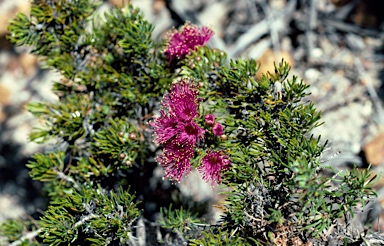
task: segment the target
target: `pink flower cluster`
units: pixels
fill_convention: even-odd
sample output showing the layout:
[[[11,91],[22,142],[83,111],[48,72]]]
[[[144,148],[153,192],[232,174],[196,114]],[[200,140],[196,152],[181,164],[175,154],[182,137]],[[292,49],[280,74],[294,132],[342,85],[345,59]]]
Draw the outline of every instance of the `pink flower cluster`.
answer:
[[[172,86],[171,90],[167,93],[161,103],[160,116],[150,123],[154,130],[155,140],[156,143],[163,145],[163,153],[155,159],[163,168],[165,172],[164,176],[179,182],[184,174],[188,174],[191,170],[191,166],[190,162],[194,155],[196,146],[199,141],[203,139],[205,131],[194,121],[198,116],[198,106],[200,101],[198,97],[198,87],[194,84],[192,80],[184,79]],[[226,169],[231,166],[228,156],[224,155],[219,151],[214,152],[208,151],[206,155],[202,158],[201,165],[198,169],[202,175],[204,180],[218,183],[221,179],[221,171]],[[205,116],[205,120],[211,120],[214,128],[216,124],[217,131],[222,131],[222,126],[215,123],[213,115]]]
[[[176,58],[181,59],[190,53],[191,50],[195,50],[197,46],[201,46],[208,42],[213,35],[213,31],[209,28],[205,26],[200,28],[187,22],[179,31],[174,29],[172,32],[168,33],[167,42],[167,46],[165,50],[165,53],[168,58],[170,63]]]
[[[202,139],[205,132],[194,120],[198,115],[198,103],[199,103],[197,86],[194,85],[192,81],[184,79],[173,85],[171,91],[167,93],[161,103],[160,117],[156,118],[151,124],[154,129],[156,143],[164,145],[163,153],[157,159],[158,163],[163,167],[166,173],[165,177],[169,177],[179,182],[183,175],[189,173],[191,169],[190,161],[194,154],[194,149],[197,142]]]

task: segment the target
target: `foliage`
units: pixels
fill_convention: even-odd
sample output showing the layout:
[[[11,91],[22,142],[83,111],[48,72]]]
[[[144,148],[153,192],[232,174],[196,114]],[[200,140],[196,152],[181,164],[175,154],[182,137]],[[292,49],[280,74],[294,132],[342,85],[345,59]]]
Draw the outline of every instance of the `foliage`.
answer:
[[[53,86],[59,100],[53,103],[33,102],[27,108],[41,121],[41,128],[33,130],[30,140],[42,143],[49,141],[56,146],[52,152],[35,154],[27,166],[33,179],[44,182],[49,204],[41,217],[34,220],[9,220],[1,226],[1,233],[10,242],[34,245],[136,245],[143,229],[147,234],[146,242],[167,245],[187,244],[196,245],[281,245],[298,239],[305,243],[321,238],[338,223],[339,219],[348,220],[357,208],[375,195],[371,187],[374,180],[368,171],[353,170],[341,172],[323,164],[321,158],[327,142],[311,135],[311,130],[320,125],[320,114],[311,102],[305,102],[308,86],[296,77],[289,78],[289,65],[283,61],[278,64],[275,70],[256,79],[258,65],[254,59],[228,59],[225,52],[202,45],[213,35],[207,28],[199,34],[209,33],[209,37],[200,37],[204,42],[193,41],[190,50],[183,50],[183,56],[167,57],[166,49],[176,51],[177,47],[166,46],[188,41],[195,26],[188,24],[182,40],[179,36],[171,42],[154,41],[151,36],[153,26],[145,20],[141,12],[130,5],[109,10],[102,17],[94,13],[99,3],[88,0],[63,1],[47,0],[34,0],[30,16],[19,14],[10,23],[10,40],[16,44],[33,46],[32,52],[43,59],[46,67],[60,72],[63,78]],[[224,214],[218,222],[205,221],[195,207],[183,209],[177,184],[172,184],[172,189],[155,190],[165,196],[157,200],[156,211],[149,210],[154,194],[149,190],[153,182],[154,161],[161,148],[167,148],[160,164],[172,170],[180,170],[180,159],[188,157],[183,161],[187,175],[190,166],[199,170],[207,181],[220,182],[225,191],[225,201],[220,206]],[[154,119],[158,132],[167,132],[161,146],[155,145],[150,122]],[[199,129],[199,137],[192,138],[191,125]],[[335,174],[331,178],[322,173],[325,168]],[[171,86],[186,81],[194,85]],[[188,107],[194,108],[193,117],[188,116]],[[147,239],[160,232],[165,237]],[[157,232],[151,234],[149,228],[157,228]],[[208,170],[205,166],[222,165]],[[156,221],[154,213],[162,215]],[[188,156],[182,153],[188,148]],[[204,119],[209,114],[211,121]]]

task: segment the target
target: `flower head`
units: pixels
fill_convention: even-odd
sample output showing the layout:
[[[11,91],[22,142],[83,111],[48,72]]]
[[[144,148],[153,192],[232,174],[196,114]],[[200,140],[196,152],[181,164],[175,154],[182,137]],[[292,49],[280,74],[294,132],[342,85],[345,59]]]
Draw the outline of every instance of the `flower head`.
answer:
[[[198,170],[201,174],[204,180],[207,182],[211,181],[211,185],[212,185],[216,182],[220,182],[221,178],[221,172],[231,167],[231,163],[227,155],[223,155],[221,151],[219,151],[213,152],[209,150],[206,155],[202,158],[201,163],[202,164],[198,169]]]
[[[191,81],[185,79],[178,82],[180,83],[173,84],[171,91],[165,95],[161,103],[162,107],[166,109],[168,113],[181,120],[185,121],[189,121],[193,119],[198,116],[197,107],[198,109],[198,104],[200,100],[198,97],[198,87]]]
[[[212,128],[213,133],[218,136],[222,135],[223,133],[223,126],[219,123],[216,122],[216,124],[215,122]]]
[[[174,144],[168,144],[163,150],[162,155],[158,156],[156,160],[163,168],[165,172],[165,177],[168,177],[173,180],[180,181],[184,174],[188,174],[191,170],[191,166],[190,161],[194,154],[194,149],[189,146],[182,148],[178,145]]]
[[[215,117],[211,114],[208,114],[204,117],[206,124],[210,125],[213,125],[215,121]]]
[[[184,26],[181,27],[180,31],[174,30],[168,34],[167,46],[165,50],[165,54],[170,58],[170,62],[176,58],[181,59],[190,53],[191,50],[195,50],[197,46],[201,46],[208,42],[213,35],[213,31],[209,28],[205,26],[200,28],[187,22]]]
[[[149,124],[154,128],[155,142],[164,146],[163,153],[157,159],[158,163],[163,167],[166,173],[166,177],[179,181],[183,175],[191,171],[190,161],[193,156],[195,146],[203,137],[205,132],[194,120],[198,115],[198,103],[199,103],[197,87],[194,85],[192,80],[183,79],[172,86],[171,90],[165,95],[161,103],[160,117],[157,118]]]

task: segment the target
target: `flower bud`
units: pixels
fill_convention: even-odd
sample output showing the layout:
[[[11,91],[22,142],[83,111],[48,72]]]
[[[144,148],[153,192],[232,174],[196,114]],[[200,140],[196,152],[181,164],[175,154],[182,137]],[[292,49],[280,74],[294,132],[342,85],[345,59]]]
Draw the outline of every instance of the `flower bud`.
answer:
[[[120,159],[124,159],[126,157],[125,153],[120,153],[119,156]]]
[[[134,140],[138,139],[137,138],[136,134],[132,132],[130,134],[129,132],[129,137],[128,135],[129,139]]]
[[[215,121],[215,117],[211,114],[208,114],[204,117],[206,124],[210,125],[213,125]]]
[[[215,122],[212,128],[213,133],[218,136],[221,136],[223,133],[223,126],[219,123],[216,122],[216,124]]]

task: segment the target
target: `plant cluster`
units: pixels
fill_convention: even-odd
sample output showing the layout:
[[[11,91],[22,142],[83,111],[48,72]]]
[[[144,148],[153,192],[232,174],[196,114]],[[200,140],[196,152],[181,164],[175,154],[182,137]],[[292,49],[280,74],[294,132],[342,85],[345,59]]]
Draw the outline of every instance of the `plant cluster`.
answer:
[[[60,72],[63,78],[52,86],[59,99],[55,103],[33,102],[27,108],[41,121],[41,127],[30,134],[31,140],[43,143],[51,140],[57,146],[47,153],[37,153],[28,165],[31,178],[45,183],[44,191],[50,202],[42,215],[32,220],[9,220],[1,225],[1,233],[13,245],[143,245],[305,245],[326,240],[341,219],[348,220],[356,208],[375,195],[370,186],[373,180],[368,171],[339,172],[324,164],[321,159],[326,143],[311,135],[311,130],[319,125],[320,115],[312,103],[303,100],[307,95],[307,85],[297,78],[288,79],[289,65],[283,61],[278,64],[275,70],[256,79],[258,65],[254,59],[228,59],[225,52],[205,45],[214,34],[211,29],[187,23],[180,29],[169,32],[166,40],[156,41],[151,37],[153,26],[145,20],[141,12],[130,5],[123,8],[113,8],[102,16],[95,14],[98,4],[88,0],[63,1],[49,0],[33,0],[30,17],[20,13],[10,23],[10,39],[17,45],[33,46],[32,52],[40,57],[47,68]],[[170,202],[157,201],[156,211],[150,211],[146,205],[153,195],[148,186],[157,162],[163,169],[165,178],[171,179],[173,189],[177,190],[178,182],[196,168],[201,175],[203,182],[220,185],[226,190],[224,202],[216,205],[222,208],[224,216],[217,222],[212,223],[182,207],[178,201]],[[336,175],[328,177],[321,173],[325,169],[331,169]],[[349,243],[352,239],[341,236],[342,242]],[[162,195],[173,191],[164,189]],[[156,219],[155,212],[162,215]]]

